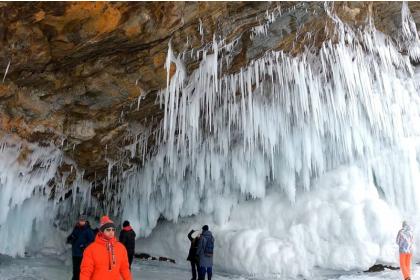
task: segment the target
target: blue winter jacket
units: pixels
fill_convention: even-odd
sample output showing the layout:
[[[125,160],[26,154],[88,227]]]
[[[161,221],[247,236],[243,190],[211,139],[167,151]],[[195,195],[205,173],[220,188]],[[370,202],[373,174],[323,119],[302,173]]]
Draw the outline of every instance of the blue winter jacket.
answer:
[[[204,249],[206,246],[207,240],[213,239],[214,242],[214,238],[212,235],[211,231],[204,231],[201,235],[199,241],[197,250],[197,254],[199,257],[199,266],[202,267],[212,267],[213,265],[213,256],[206,256],[204,253]]]
[[[94,241],[94,234],[90,226],[86,225],[82,226],[76,225],[71,234],[68,236],[67,241],[68,243],[72,244],[72,256],[77,257],[82,257],[84,249],[91,243]]]

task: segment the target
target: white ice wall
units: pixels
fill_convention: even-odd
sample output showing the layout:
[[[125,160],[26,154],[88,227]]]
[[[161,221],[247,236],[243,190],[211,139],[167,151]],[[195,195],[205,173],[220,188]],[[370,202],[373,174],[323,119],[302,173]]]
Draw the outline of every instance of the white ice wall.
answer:
[[[37,230],[48,234],[45,229],[50,229],[50,222],[54,215],[50,210],[52,205],[48,200],[50,189],[48,183],[55,175],[61,159],[61,152],[57,149],[53,147],[41,147],[35,144],[26,143],[18,139],[6,136],[0,140],[0,240],[0,253],[14,256],[25,254],[25,248],[29,245]]]
[[[398,250],[394,243],[395,235],[400,225],[400,217],[397,209],[388,205],[379,195],[376,188],[357,166],[345,166],[323,176],[312,185],[311,191],[299,194],[294,203],[290,203],[283,195],[273,190],[269,190],[265,198],[253,201],[243,201],[233,209],[228,223],[218,224],[210,215],[199,215],[195,217],[183,219],[177,224],[166,222],[158,225],[151,237],[139,240],[137,247],[139,251],[151,253],[153,255],[174,257],[181,264],[185,262],[189,246],[187,235],[190,229],[201,229],[202,224],[209,224],[216,239],[215,254],[214,258],[216,270],[223,270],[240,274],[277,275],[282,279],[299,275],[310,276],[314,267],[339,270],[366,269],[377,262],[396,264]]]

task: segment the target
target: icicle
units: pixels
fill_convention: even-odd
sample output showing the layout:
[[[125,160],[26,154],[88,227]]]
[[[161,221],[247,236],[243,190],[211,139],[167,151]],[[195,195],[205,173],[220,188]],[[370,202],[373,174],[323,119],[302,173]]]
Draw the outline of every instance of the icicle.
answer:
[[[204,43],[204,32],[203,23],[200,17],[199,20],[199,28],[198,28],[200,36],[201,36],[201,43]]]
[[[5,82],[5,78],[6,78],[10,65],[11,61],[10,59],[9,61],[4,74],[3,81],[2,80],[3,84]]]

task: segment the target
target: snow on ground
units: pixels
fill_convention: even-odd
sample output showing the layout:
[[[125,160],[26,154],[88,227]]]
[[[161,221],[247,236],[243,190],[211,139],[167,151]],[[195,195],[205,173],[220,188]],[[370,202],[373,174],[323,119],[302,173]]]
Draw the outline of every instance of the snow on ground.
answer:
[[[0,280],[70,280],[72,277],[71,259],[69,255],[64,261],[61,257],[51,257],[41,256],[21,258],[14,259],[9,257],[0,256]],[[133,267],[133,279],[152,280],[183,280],[191,278],[189,267],[185,265],[154,261],[147,261],[135,259]],[[239,280],[245,280],[246,278],[215,274],[213,280],[226,280],[230,279]]]
[[[71,280],[71,264],[70,257],[65,260],[55,257],[50,257],[42,256],[12,259],[11,257],[0,256],[0,280]],[[190,279],[190,272],[188,267],[183,264],[176,264],[154,261],[142,261],[135,259],[133,269],[133,279],[150,280],[186,280]],[[344,280],[368,280],[391,279],[401,279],[400,270],[384,270],[386,271],[374,273],[352,272],[322,271],[317,271],[310,278],[316,280],[327,280],[331,279]],[[256,278],[215,273],[213,280],[261,280],[286,279],[282,277]],[[420,278],[420,267],[417,265],[413,267],[413,278]]]

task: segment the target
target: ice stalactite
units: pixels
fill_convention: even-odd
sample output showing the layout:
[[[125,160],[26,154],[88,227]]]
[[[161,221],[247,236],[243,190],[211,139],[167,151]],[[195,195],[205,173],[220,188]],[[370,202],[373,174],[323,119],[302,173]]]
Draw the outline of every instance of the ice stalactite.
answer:
[[[408,4],[405,0],[402,4],[402,9],[401,13],[402,19],[401,46],[404,50],[408,52],[410,59],[416,61],[420,61],[420,41],[416,26],[408,6]]]

